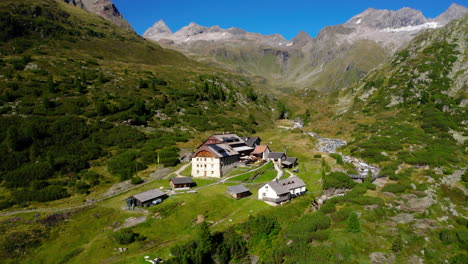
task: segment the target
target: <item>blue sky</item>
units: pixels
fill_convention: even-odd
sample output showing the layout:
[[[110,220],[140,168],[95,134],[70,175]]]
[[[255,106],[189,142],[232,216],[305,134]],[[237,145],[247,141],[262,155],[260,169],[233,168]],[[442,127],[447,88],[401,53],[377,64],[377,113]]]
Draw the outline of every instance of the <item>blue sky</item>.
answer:
[[[229,1],[213,0],[113,0],[124,16],[139,34],[143,34],[145,30],[159,20],[163,19],[173,32],[192,22],[205,26],[211,26],[218,25],[222,28],[239,27],[247,31],[265,34],[279,33],[288,39],[292,38],[302,29],[314,37],[325,26],[341,24],[368,8],[397,10],[403,7],[409,7],[421,10],[426,17],[434,17],[446,10],[453,2],[468,7],[468,0],[412,0],[408,1],[398,0],[322,0],[318,1],[314,0],[235,0]]]

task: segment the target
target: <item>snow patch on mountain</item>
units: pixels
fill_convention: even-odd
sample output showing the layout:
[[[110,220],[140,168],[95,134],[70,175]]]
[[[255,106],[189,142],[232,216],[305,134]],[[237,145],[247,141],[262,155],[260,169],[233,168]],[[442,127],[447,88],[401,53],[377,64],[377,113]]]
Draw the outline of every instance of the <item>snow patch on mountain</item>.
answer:
[[[380,31],[383,32],[400,32],[415,31],[419,31],[425,29],[429,29],[429,28],[433,29],[438,28],[444,26],[437,22],[428,22],[423,24],[414,26],[410,26],[395,28],[386,28]]]

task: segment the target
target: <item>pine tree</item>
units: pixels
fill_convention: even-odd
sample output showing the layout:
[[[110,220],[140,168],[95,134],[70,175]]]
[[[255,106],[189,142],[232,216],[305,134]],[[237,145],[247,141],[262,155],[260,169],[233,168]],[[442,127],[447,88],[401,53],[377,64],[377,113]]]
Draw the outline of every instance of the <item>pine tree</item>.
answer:
[[[51,75],[48,76],[47,85],[49,92],[54,93],[56,92],[55,86],[53,78],[53,76]]]
[[[392,251],[396,252],[400,252],[403,248],[403,241],[401,235],[399,234],[394,240],[392,244],[392,248],[391,246]]]
[[[352,212],[348,218],[348,231],[351,232],[356,233],[361,231],[361,229],[359,220],[358,216],[356,212]]]
[[[7,146],[10,151],[13,151],[17,149],[19,145],[18,143],[19,139],[18,132],[17,128],[12,126],[13,127],[9,127],[7,131],[7,135],[5,140]]]
[[[210,231],[207,223],[203,222],[200,226],[198,232],[197,241],[196,239],[197,246],[195,254],[195,263],[199,263],[200,264],[208,262],[206,261],[210,256],[213,249],[213,243]]]

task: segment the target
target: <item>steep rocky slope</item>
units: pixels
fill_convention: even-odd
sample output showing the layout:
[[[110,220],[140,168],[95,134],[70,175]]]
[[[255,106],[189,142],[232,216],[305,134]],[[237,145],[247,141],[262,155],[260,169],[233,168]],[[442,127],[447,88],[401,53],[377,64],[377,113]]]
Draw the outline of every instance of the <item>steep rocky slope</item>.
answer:
[[[97,14],[105,19],[114,23],[120,27],[127,30],[133,30],[129,23],[125,20],[120,12],[112,1],[108,0],[61,0],[65,2],[84,9],[90,12]]]
[[[340,92],[336,105],[337,113],[344,119],[366,116],[373,120],[355,129],[355,140],[350,144],[349,152],[396,169],[402,163],[417,165],[425,165],[432,168],[438,167],[447,168],[464,168],[466,164],[466,157],[468,133],[467,125],[468,67],[467,48],[468,14],[461,19],[453,21],[444,28],[427,31],[419,35],[404,48],[353,86]]]
[[[173,34],[163,21],[158,22],[144,33],[144,37],[158,41],[167,47],[173,48],[194,56],[201,60],[209,59],[236,71],[260,76],[270,81],[270,85],[281,87],[309,88],[324,91],[332,91],[346,86],[357,80],[400,47],[409,41],[419,32],[424,29],[441,27],[449,21],[460,17],[468,10],[461,6],[453,4],[448,10],[435,19],[426,19],[420,11],[409,8],[403,8],[397,11],[369,9],[358,15],[341,25],[326,27],[313,39],[304,32],[300,32],[292,41],[288,41],[278,34],[266,36],[260,34],[250,33],[238,28],[222,29],[217,26],[205,27],[192,23]]]

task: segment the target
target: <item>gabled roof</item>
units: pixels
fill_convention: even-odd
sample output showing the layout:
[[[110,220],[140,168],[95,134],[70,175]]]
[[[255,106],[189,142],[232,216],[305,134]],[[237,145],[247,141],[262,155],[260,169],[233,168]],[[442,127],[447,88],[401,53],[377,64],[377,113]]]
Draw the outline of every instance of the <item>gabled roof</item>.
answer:
[[[248,137],[246,141],[246,145],[249,146],[251,146],[252,147],[256,141],[260,139],[259,137]]]
[[[299,178],[295,176],[289,178],[276,181],[276,180],[266,183],[268,185],[279,195],[287,193],[291,190],[294,189],[304,187],[306,186],[304,182]]]
[[[264,153],[267,149],[269,149],[268,145],[257,145],[252,153],[253,154],[260,154]]]
[[[236,151],[230,146],[226,144],[216,144],[214,145],[209,145],[209,148],[213,149],[215,151],[220,155],[218,156],[224,157],[237,155],[240,154]]]
[[[193,183],[192,178],[188,177],[174,177],[176,178],[171,178],[172,183],[175,184],[191,184]]]
[[[268,159],[280,159],[285,156],[285,153],[281,152],[270,152],[268,156]]]
[[[282,164],[289,165],[295,164],[297,162],[297,158],[293,157],[287,157],[289,158],[285,158],[287,159],[283,161]]]
[[[240,142],[244,143],[244,141],[242,138],[235,134],[231,133],[227,134],[215,134],[211,136],[213,137],[224,143]]]
[[[198,153],[202,152],[203,151],[207,151],[211,153],[215,157],[219,158],[231,156],[238,155],[239,153],[233,149],[233,148],[226,144],[214,144],[210,145],[206,145],[199,148],[197,150],[192,156],[192,157],[196,157]]]
[[[229,186],[228,188],[228,191],[231,193],[239,194],[240,193],[250,192],[250,190],[243,185],[237,185],[233,186]]]
[[[238,152],[246,151],[250,151],[254,149],[253,147],[245,146],[241,146],[239,147],[233,147],[234,150]]]
[[[133,197],[141,202],[144,202],[155,199],[159,197],[162,197],[166,195],[164,192],[158,189],[153,189],[139,194],[133,195]]]

